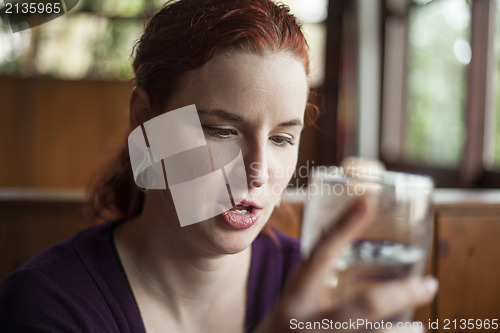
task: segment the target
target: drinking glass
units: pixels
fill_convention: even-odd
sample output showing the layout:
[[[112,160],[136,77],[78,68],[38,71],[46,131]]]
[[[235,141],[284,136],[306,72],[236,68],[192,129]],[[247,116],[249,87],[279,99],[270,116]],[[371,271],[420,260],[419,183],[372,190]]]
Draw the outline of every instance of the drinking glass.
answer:
[[[336,223],[341,215],[359,198],[367,195],[377,202],[376,214],[374,220],[367,230],[357,237],[351,245],[342,252],[332,263],[332,272],[327,281],[329,292],[327,296],[329,305],[334,306],[379,282],[424,274],[431,233],[433,183],[431,177],[386,171],[378,169],[355,169],[348,171],[341,167],[319,167],[313,168],[309,183],[308,196],[302,228],[302,254],[307,257],[322,233]],[[411,312],[402,316],[406,319],[411,319]]]

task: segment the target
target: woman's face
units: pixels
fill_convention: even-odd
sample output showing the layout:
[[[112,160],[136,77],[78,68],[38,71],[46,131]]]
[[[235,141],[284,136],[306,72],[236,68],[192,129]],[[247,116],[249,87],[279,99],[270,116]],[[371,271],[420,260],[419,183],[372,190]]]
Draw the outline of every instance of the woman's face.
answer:
[[[241,150],[245,165],[248,187],[248,195],[242,204],[223,214],[202,222],[184,228],[194,231],[204,239],[208,246],[222,253],[232,253],[240,251],[249,246],[265,224],[281,194],[287,185],[295,169],[307,97],[307,80],[303,64],[288,52],[261,55],[243,52],[229,52],[219,54],[202,67],[184,74],[177,90],[167,107],[170,110],[192,104],[196,105],[208,144],[219,142],[235,143]]]

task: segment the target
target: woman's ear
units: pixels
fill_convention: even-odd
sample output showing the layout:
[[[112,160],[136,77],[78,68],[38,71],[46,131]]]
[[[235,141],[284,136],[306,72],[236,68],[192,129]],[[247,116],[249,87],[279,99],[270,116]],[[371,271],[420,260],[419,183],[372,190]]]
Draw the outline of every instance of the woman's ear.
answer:
[[[151,112],[151,106],[149,96],[147,92],[142,88],[137,86],[133,89],[130,101],[130,125],[131,131],[143,123],[148,119]]]

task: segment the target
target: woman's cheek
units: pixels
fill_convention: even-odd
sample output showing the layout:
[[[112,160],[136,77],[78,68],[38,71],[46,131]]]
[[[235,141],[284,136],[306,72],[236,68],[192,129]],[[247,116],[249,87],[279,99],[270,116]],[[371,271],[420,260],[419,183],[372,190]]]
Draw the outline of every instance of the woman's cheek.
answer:
[[[273,197],[277,197],[280,196],[287,186],[290,180],[293,175],[295,168],[296,163],[291,163],[287,165],[283,165],[278,168],[274,169],[271,177],[270,178],[274,180],[271,182],[272,192]]]

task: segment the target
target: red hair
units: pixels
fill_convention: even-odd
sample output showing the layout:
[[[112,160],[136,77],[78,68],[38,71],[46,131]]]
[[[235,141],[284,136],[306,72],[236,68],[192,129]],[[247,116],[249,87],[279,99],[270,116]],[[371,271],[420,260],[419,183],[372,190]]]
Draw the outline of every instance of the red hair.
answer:
[[[238,50],[257,53],[288,51],[297,57],[303,64],[307,75],[309,71],[309,64],[306,40],[296,19],[285,5],[278,5],[269,0],[182,0],[176,2],[170,1],[151,19],[142,36],[135,46],[135,58],[133,64],[136,85],[142,87],[149,95],[152,111],[151,115],[144,115],[144,119],[149,119],[163,112],[163,108],[172,96],[183,73],[201,67],[219,52],[227,50]],[[91,185],[88,198],[87,210],[92,219],[129,218],[136,216],[141,212],[144,195],[140,192],[133,179],[126,139],[124,141],[118,156],[101,172]],[[315,109],[314,105],[308,102],[308,108]]]

